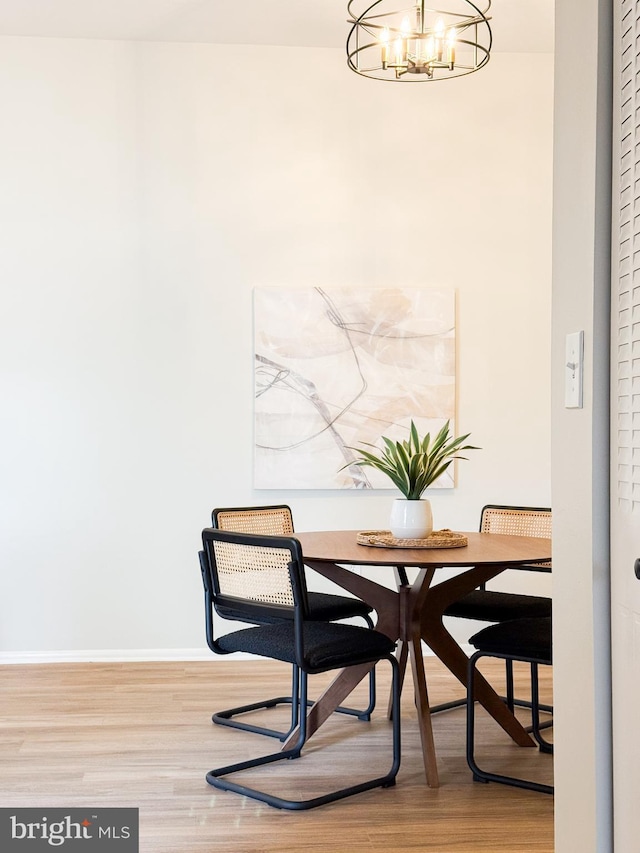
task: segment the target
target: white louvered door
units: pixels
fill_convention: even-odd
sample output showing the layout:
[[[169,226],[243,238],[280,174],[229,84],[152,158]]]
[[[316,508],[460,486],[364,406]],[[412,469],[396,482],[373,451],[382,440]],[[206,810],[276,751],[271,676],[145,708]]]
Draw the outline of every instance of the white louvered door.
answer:
[[[640,558],[640,0],[615,0],[616,23],[614,43],[613,187],[611,396],[611,581],[614,811],[614,853],[629,853],[640,848],[640,583],[634,572],[635,559]]]

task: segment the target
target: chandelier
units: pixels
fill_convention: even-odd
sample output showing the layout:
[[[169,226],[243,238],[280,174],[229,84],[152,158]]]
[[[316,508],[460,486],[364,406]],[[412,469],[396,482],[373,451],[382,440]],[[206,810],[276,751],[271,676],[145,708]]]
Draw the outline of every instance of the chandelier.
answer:
[[[403,82],[424,82],[471,74],[489,62],[492,36],[488,15],[492,0],[476,0],[483,8],[468,0],[441,0],[447,9],[430,9],[425,6],[425,0],[418,0],[408,8],[398,10],[393,8],[397,0],[348,0],[347,9],[351,26],[346,45],[349,68],[358,74],[376,79]]]

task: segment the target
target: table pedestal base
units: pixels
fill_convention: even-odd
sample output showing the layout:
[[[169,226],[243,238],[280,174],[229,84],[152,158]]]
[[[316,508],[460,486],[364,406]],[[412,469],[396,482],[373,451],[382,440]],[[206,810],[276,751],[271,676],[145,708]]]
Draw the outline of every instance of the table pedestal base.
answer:
[[[489,564],[468,568],[454,577],[431,587],[436,567],[421,568],[414,583],[409,584],[404,565],[396,568],[397,590],[389,589],[333,563],[304,559],[307,565],[369,603],[379,613],[376,629],[397,641],[402,685],[408,659],[411,663],[418,719],[427,784],[431,787],[440,786],[422,650],[422,640],[467,689],[467,656],[445,628],[443,622],[443,614],[447,606],[501,572],[504,566]],[[374,664],[363,664],[342,671],[308,711],[308,737],[320,727],[368,673]],[[478,674],[475,689],[475,697],[519,746],[535,746],[534,742],[488,682]],[[297,728],[282,747],[286,750],[297,737]]]

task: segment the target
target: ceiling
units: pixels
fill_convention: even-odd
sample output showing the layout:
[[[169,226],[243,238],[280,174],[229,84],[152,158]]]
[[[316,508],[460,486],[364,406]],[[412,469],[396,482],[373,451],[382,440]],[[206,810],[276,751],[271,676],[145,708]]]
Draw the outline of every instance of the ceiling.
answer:
[[[233,43],[325,47],[344,47],[348,30],[345,0],[0,0],[0,35],[178,42]],[[554,0],[493,0],[491,9],[494,50],[509,52],[553,52]],[[412,6],[411,0],[394,4],[399,8]],[[369,4],[363,0],[359,5],[363,8]],[[482,5],[482,0],[475,0],[477,5]]]

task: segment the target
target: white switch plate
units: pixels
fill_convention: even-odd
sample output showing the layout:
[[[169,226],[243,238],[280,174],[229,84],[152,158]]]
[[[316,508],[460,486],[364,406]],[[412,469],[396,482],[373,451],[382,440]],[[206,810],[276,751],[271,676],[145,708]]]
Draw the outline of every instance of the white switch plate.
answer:
[[[583,404],[583,352],[584,332],[580,331],[566,335],[565,380],[565,408],[582,408]]]

